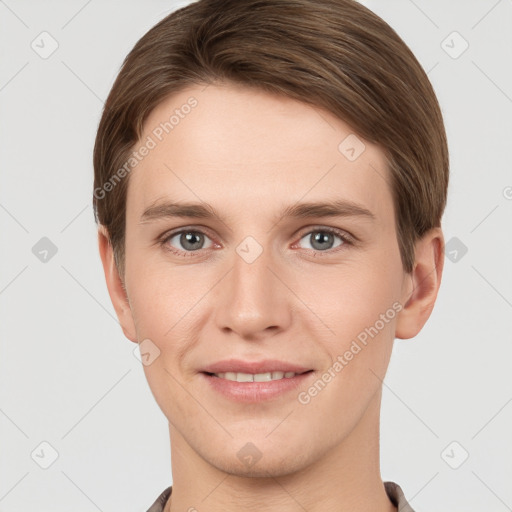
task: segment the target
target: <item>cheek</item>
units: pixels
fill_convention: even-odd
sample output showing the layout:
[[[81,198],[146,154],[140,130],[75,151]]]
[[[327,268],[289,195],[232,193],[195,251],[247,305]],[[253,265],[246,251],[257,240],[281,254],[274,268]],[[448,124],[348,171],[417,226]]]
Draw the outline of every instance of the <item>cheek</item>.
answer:
[[[321,347],[328,355],[328,367],[324,368],[324,380],[329,382],[331,400],[340,400],[348,404],[356,397],[366,398],[378,388],[387,368],[394,340],[396,317],[402,306],[398,302],[400,287],[397,271],[400,267],[394,261],[386,267],[369,261],[368,264],[352,265],[336,273],[323,270],[313,275],[303,289],[303,293],[308,293],[307,304],[316,315],[307,314],[310,331],[315,330]],[[315,287],[311,287],[311,282],[315,282]]]
[[[138,333],[142,336],[164,340],[172,336],[173,329],[178,328],[180,323],[189,321],[189,315],[202,297],[208,290],[207,284],[208,280],[198,276],[198,271],[191,266],[187,267],[182,266],[139,264],[134,259],[127,281],[127,286],[132,312]]]
[[[337,335],[323,338],[322,349],[328,353],[329,360],[319,373],[311,388],[305,389],[298,399],[310,417],[317,418],[318,428],[330,430],[322,424],[327,410],[331,422],[340,433],[349,432],[363,415],[369,404],[381,387],[389,362],[393,345],[396,313],[392,306],[380,308],[373,304],[366,303],[366,309],[348,307],[340,310],[335,328]],[[382,310],[384,317],[380,316]]]
[[[338,343],[342,349],[345,342],[354,338],[366,328],[373,326],[380,316],[390,309],[400,296],[400,281],[394,267],[382,268],[385,266],[369,261],[358,261],[339,268],[318,266],[307,272],[308,278],[296,278],[293,286],[309,311],[301,320],[306,320],[312,326],[317,325],[316,332],[326,332],[325,339],[331,347],[336,348]],[[387,316],[387,320],[395,318],[395,310],[392,309]],[[389,331],[389,322],[386,322],[386,330]],[[384,330],[379,322],[380,330]]]

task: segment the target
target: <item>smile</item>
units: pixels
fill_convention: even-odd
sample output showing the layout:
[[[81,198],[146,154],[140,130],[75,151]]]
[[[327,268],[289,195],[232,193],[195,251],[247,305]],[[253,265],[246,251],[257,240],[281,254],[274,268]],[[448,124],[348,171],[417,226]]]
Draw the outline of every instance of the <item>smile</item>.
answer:
[[[259,373],[255,374],[247,373],[240,373],[232,372],[216,373],[210,374],[216,377],[227,380],[239,382],[265,382],[277,380],[280,380],[284,378],[293,378],[300,373],[291,372],[275,371],[273,372]]]

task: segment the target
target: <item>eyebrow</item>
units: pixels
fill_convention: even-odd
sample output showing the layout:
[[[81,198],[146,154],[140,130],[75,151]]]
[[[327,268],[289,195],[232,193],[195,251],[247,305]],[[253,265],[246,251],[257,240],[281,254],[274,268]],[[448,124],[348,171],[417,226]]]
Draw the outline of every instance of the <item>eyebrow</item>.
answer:
[[[361,217],[373,221],[377,220],[375,214],[363,206],[351,201],[342,199],[319,202],[306,202],[287,206],[277,218],[300,218],[323,217]],[[155,204],[146,208],[141,217],[140,222],[144,223],[159,219],[174,218],[218,219],[223,220],[221,215],[209,204],[205,202],[196,203],[194,202],[164,202],[159,204]]]

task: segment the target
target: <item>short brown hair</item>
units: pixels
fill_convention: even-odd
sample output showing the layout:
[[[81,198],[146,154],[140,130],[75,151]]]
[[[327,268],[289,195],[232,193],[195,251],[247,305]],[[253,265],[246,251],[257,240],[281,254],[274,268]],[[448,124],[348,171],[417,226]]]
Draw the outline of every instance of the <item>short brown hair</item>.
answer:
[[[152,110],[166,97],[189,86],[218,82],[235,83],[286,96],[327,110],[351,126],[356,134],[382,148],[389,162],[390,187],[393,196],[398,242],[404,271],[411,272],[414,264],[414,243],[430,228],[439,226],[446,202],[449,170],[448,150],[442,114],[432,86],[425,72],[409,48],[391,27],[374,13],[354,0],[200,0],[175,11],[160,21],[141,38],[127,56],[105,104],[94,146],[94,187],[93,202],[96,222],[106,226],[120,275],[124,277],[126,199],[129,176],[108,187],[117,171],[125,165],[141,136],[144,122]]]

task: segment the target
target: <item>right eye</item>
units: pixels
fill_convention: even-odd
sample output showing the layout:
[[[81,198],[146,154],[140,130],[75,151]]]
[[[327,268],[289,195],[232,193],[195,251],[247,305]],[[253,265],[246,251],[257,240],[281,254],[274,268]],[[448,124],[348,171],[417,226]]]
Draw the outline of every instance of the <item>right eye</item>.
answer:
[[[158,243],[173,253],[185,257],[194,255],[190,253],[197,252],[204,248],[205,239],[210,240],[210,245],[206,249],[211,248],[213,244],[208,236],[203,231],[192,229],[180,229],[179,231],[175,231],[168,234]]]

